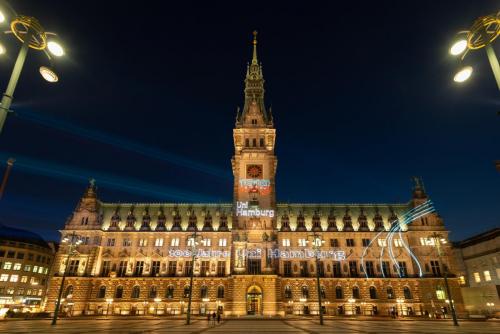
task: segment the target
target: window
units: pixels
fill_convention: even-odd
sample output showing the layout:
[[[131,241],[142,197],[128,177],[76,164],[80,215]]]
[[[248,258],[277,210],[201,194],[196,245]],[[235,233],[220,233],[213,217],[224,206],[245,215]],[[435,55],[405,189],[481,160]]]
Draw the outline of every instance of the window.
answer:
[[[341,271],[341,263],[338,261],[334,261],[333,264],[333,276],[336,277],[340,277],[342,276]]]
[[[118,277],[122,277],[125,276],[127,271],[128,261],[120,261],[118,273]]]
[[[191,261],[187,261],[185,262],[184,271],[184,275],[186,276],[190,276],[193,269],[193,262]]]
[[[370,244],[370,239],[367,239],[363,238],[362,240],[362,244],[365,248],[366,247]],[[378,239],[379,242],[381,239]]]
[[[141,276],[143,272],[144,266],[144,261],[138,261],[136,262],[135,273],[134,271],[135,276]]]
[[[164,242],[163,238],[156,238],[155,241],[155,247],[161,247],[163,246],[163,242]]]
[[[40,266],[38,270],[38,273],[42,274],[45,268]]]
[[[195,245],[195,239],[191,237],[187,239],[187,246],[190,247],[194,247]]]
[[[106,260],[108,261],[103,261],[102,273],[100,274],[104,277],[107,277],[109,275],[111,268],[111,261],[110,261]]]
[[[434,238],[427,238],[421,237],[420,240],[421,245],[424,246],[433,246],[435,245],[435,241]]]
[[[30,253],[28,253],[28,260],[31,261],[34,259],[34,254]]]
[[[107,246],[108,246],[110,247],[115,245],[115,239],[113,238],[108,238],[107,241]]]
[[[442,287],[441,286],[437,286],[439,287],[436,287],[436,296],[438,300],[445,300],[446,298],[445,292],[444,291]]]
[[[140,287],[138,286],[134,286],[132,290],[131,297],[132,299],[136,299],[140,297]]]
[[[13,270],[19,271],[21,268],[21,263],[15,263],[13,267]]]
[[[302,286],[301,291],[302,298],[306,298],[305,299],[309,298],[309,290],[307,286]]]
[[[249,140],[247,137],[245,140],[245,147],[249,147],[250,145],[249,144]]]
[[[374,266],[372,261],[366,261],[365,264],[366,275],[369,277],[374,277],[375,275],[374,270]]]
[[[403,277],[407,277],[408,275],[407,269],[406,262],[398,262],[399,266],[400,276]]]
[[[459,276],[459,281],[460,285],[464,285],[466,284],[465,277],[463,276]]]
[[[200,298],[204,299],[207,298],[208,298],[208,288],[206,286],[202,286],[200,290]]]
[[[354,247],[355,243],[354,244],[354,239],[346,239],[346,246],[350,247]]]
[[[476,271],[473,275],[474,277],[474,281],[477,283],[481,282],[481,278],[479,273],[477,272]]]
[[[307,245],[307,240],[302,238],[300,239],[298,239],[298,246],[301,247],[306,247]]]
[[[122,286],[118,286],[115,291],[115,293],[114,298],[115,298],[119,299],[123,297],[123,288]]]
[[[403,290],[405,300],[406,299],[412,299],[412,295],[410,290],[409,287],[405,286]]]
[[[382,264],[382,273],[384,277],[391,277],[390,264],[388,261],[383,261]]]
[[[200,272],[200,276],[209,276],[210,272],[210,261],[202,261],[201,264]]]
[[[131,245],[131,240],[128,238],[124,238],[122,243],[123,245],[123,247],[130,247]]]
[[[308,261],[300,261],[300,276],[303,277],[307,277],[309,272],[308,269]]]
[[[7,294],[9,295],[13,295],[14,293],[14,288],[7,288]]]
[[[219,247],[226,247],[227,245],[227,239],[223,238],[222,238],[220,239],[219,240],[219,244],[218,242]]]
[[[76,275],[78,270],[79,264],[79,260],[71,260],[69,264],[68,273],[68,275]],[[38,266],[34,266],[33,272],[35,272],[35,268]]]
[[[15,256],[15,252],[13,251],[8,251],[7,254],[7,258],[14,258]]]
[[[219,286],[217,290],[217,298],[220,299],[224,298],[224,286]]]
[[[490,272],[491,271],[487,270],[483,272],[485,279],[485,281],[491,281],[491,277]]]
[[[169,285],[166,290],[165,297],[168,299],[173,299],[174,295],[174,287],[170,285]]]
[[[23,295],[24,293],[24,288],[19,288],[17,292],[18,295]]]
[[[101,286],[98,291],[97,298],[105,298],[106,292],[106,286]]]
[[[260,143],[260,147],[264,147],[264,138],[261,138],[259,139]]]
[[[381,247],[386,247],[387,245],[386,239],[379,239],[381,238],[377,239],[378,246]]]
[[[24,267],[24,271],[30,272],[31,270],[31,265],[25,265]]]
[[[324,286],[321,286],[320,289],[320,294],[322,299],[326,299],[326,290]]]
[[[333,247],[339,247],[338,239],[330,239],[330,246]]]
[[[143,238],[142,238],[140,239],[139,240],[139,247],[146,247],[148,243],[148,240]]]
[[[20,259],[24,259],[24,253],[20,252],[18,252],[17,255],[17,257],[15,258]]]
[[[357,261],[349,261],[349,269],[350,277],[358,277]]]
[[[257,142],[256,138],[253,138],[252,141],[252,145],[253,147],[257,147]]]
[[[175,261],[169,261],[168,266],[168,276],[176,276],[177,268],[177,262]]]
[[[157,297],[157,287],[153,285],[153,286],[150,287],[149,291],[148,298],[152,299]]]
[[[290,239],[282,239],[282,246],[285,247],[290,247]]]
[[[179,238],[175,238],[171,239],[171,247],[178,247],[179,245]]]
[[[151,276],[155,276],[159,274],[160,270],[160,261],[152,261],[151,270]]]
[[[439,261],[430,261],[432,273],[433,273],[433,276],[438,277],[442,276],[441,275]]]
[[[203,239],[201,242],[204,247],[210,247],[211,245],[211,239],[207,238],[208,239]]]
[[[352,290],[352,297],[355,299],[360,299],[360,292],[358,287],[356,286],[354,286]]]
[[[7,269],[8,270],[12,268],[12,262],[5,262],[3,268],[3,269]]]
[[[403,247],[403,243],[402,239],[396,238],[398,239],[394,239],[394,246],[397,247]]]
[[[184,292],[183,294],[184,298],[189,298],[190,294],[190,286],[186,285],[184,288]]]
[[[337,286],[335,289],[335,298],[338,299],[343,299],[343,290],[341,286]]]
[[[31,277],[30,280],[30,284],[34,285],[38,284],[37,278],[35,277]]]
[[[284,298],[287,299],[292,299],[292,291],[290,287],[291,286],[285,286],[284,294]]]
[[[5,255],[5,250],[0,250],[0,257],[4,257]]]
[[[224,261],[218,261],[217,264],[217,276],[221,277],[226,275],[226,262]]]
[[[284,261],[284,275],[285,277],[289,277],[292,276],[292,265],[291,261]]]
[[[394,292],[392,287],[387,287],[386,291],[387,295],[387,298],[390,299],[394,299],[395,297]]]
[[[38,266],[33,266],[33,271],[35,274],[38,270]]]
[[[377,299],[377,291],[375,287],[373,286],[372,285],[369,289],[370,299]]]
[[[26,283],[28,280],[28,276],[22,276],[21,279],[21,283]]]
[[[10,282],[17,282],[19,278],[19,275],[11,275],[10,280]]]

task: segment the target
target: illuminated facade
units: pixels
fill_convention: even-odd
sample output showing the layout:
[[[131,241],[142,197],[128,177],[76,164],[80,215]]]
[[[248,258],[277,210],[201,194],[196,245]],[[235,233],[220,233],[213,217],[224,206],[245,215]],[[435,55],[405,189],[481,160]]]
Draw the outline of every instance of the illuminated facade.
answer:
[[[441,274],[444,265],[450,266],[448,259],[449,247],[444,245],[445,256],[440,260],[431,234],[437,231],[446,239],[448,234],[439,216],[433,210],[419,216],[409,215],[415,207],[425,207],[428,199],[422,185],[417,181],[410,202],[390,204],[287,204],[276,202],[276,183],[277,158],[274,153],[276,137],[272,113],[264,104],[264,79],[254,40],[253,56],[246,72],[243,109],[238,111],[233,132],[234,154],[231,160],[234,179],[233,202],[222,204],[141,203],[123,204],[102,202],[97,197],[95,185],[89,186],[62,232],[63,237],[75,232],[84,241],[66,264],[67,246],[60,246],[46,309],[53,312],[62,273],[67,270],[63,309],[73,314],[181,314],[186,312],[189,293],[189,275],[194,270],[192,313],[197,314],[219,311],[227,315],[258,315],[319,314],[316,274],[320,276],[324,313],[331,315],[419,315],[439,313],[447,307]],[[449,278],[458,313],[463,310],[457,279]],[[402,223],[401,217],[410,217],[409,225]],[[390,229],[401,225],[402,233]],[[193,266],[192,251],[197,252]]]
[[[28,311],[33,312],[40,311],[43,305],[49,280],[50,269],[52,266],[55,251],[54,247],[48,244],[39,236],[34,233],[24,230],[10,227],[0,224],[0,307],[4,312],[8,309],[15,311]]]

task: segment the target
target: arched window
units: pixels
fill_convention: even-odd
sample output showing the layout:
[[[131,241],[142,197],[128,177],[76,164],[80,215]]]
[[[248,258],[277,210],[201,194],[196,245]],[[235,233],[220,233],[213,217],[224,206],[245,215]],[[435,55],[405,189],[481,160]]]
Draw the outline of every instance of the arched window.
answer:
[[[71,298],[73,293],[73,287],[72,285],[68,285],[66,289],[64,294],[64,298]]]
[[[155,286],[151,286],[149,290],[149,295],[148,293],[149,298],[156,298],[157,296],[157,287]]]
[[[326,290],[324,286],[321,286],[320,291],[321,297],[322,299],[326,299]]]
[[[123,288],[122,286],[118,286],[115,291],[115,296],[113,297],[119,299],[123,297]]]
[[[169,285],[166,290],[165,297],[165,298],[170,299],[172,299],[174,296],[174,287],[170,285]]]
[[[356,286],[354,286],[352,290],[352,297],[355,299],[360,299],[360,295],[359,288]]]
[[[343,290],[341,286],[337,286],[335,289],[335,293],[336,299],[343,299]]]
[[[220,299],[224,298],[224,286],[219,286],[217,290],[217,298],[221,298]]]
[[[369,289],[370,298],[373,299],[377,299],[377,291],[375,287],[373,286],[372,285]]]
[[[101,286],[98,291],[97,298],[105,298],[106,292],[106,286]]]
[[[412,295],[410,290],[409,287],[405,286],[403,290],[404,294],[404,298],[407,299],[412,299]]]
[[[302,298],[309,298],[309,290],[307,286],[303,286],[301,290],[302,294]]]
[[[203,300],[203,298],[208,298],[208,288],[206,286],[202,286],[200,290],[200,296]]]
[[[442,300],[446,299],[446,295],[442,287],[441,286],[437,286],[436,289],[436,296],[438,300]]]
[[[387,293],[387,298],[389,299],[393,299],[395,298],[393,288],[391,287],[387,287],[386,291]]]
[[[190,286],[186,285],[184,288],[184,295],[183,293],[184,298],[189,298],[190,292]]]
[[[285,299],[292,299],[292,291],[290,287],[291,286],[285,286],[284,295],[285,295]]]
[[[138,286],[134,286],[132,290],[131,297],[131,298],[135,299],[139,298],[140,294],[140,287]]]

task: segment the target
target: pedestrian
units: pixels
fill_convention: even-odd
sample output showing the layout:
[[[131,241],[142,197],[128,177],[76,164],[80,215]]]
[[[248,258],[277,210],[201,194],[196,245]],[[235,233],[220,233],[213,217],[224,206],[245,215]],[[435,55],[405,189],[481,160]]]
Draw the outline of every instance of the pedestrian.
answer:
[[[216,318],[216,314],[214,311],[212,314],[212,322],[214,326],[215,324]]]
[[[207,320],[209,325],[210,325],[211,315],[209,312],[207,315]]]
[[[221,320],[221,315],[219,311],[217,314],[217,324],[219,324]]]

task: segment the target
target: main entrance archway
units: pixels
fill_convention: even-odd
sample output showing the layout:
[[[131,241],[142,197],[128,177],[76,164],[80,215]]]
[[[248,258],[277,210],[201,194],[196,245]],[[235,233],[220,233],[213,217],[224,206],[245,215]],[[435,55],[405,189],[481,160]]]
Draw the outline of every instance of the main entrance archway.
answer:
[[[261,288],[255,285],[253,285],[248,288],[246,296],[246,302],[247,314],[250,315],[261,315],[262,313],[262,292]]]

